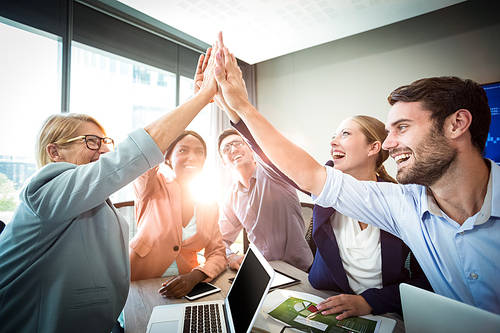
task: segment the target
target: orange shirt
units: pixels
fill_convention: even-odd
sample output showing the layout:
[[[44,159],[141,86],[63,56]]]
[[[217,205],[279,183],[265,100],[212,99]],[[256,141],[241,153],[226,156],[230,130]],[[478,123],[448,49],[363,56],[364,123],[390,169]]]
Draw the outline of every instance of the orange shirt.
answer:
[[[159,172],[159,167],[155,167],[141,175],[133,184],[137,200],[135,205],[138,228],[138,232],[131,241],[129,254],[130,258],[131,280],[136,280],[160,277],[171,264],[176,260],[179,274],[185,274],[196,268],[204,273],[209,277],[204,281],[210,281],[223,271],[226,267],[225,245],[224,245],[218,223],[218,207],[216,203],[203,204],[199,202],[196,207],[196,234],[182,241],[181,189],[177,182],[168,180],[164,175]],[[205,263],[200,265],[197,259],[197,253],[204,248]]]

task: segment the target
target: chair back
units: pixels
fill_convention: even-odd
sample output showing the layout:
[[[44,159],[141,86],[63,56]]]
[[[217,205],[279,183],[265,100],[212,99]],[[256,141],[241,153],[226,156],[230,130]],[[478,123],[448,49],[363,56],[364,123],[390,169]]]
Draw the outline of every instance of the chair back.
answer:
[[[300,203],[302,210],[302,214],[305,225],[305,238],[312,252],[313,257],[316,251],[316,246],[312,237],[313,225],[313,210],[314,206],[312,203],[300,202]]]
[[[120,213],[127,221],[129,225],[129,240],[133,238],[137,231],[137,225],[135,216],[134,201],[125,201],[123,202],[119,202],[114,204],[115,207]]]

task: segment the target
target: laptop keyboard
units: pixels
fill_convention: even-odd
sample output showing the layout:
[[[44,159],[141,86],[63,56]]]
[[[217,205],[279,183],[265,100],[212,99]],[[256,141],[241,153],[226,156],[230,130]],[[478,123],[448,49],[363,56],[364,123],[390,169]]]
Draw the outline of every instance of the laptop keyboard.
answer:
[[[203,304],[205,305],[186,306],[185,310],[184,321],[183,333],[193,333],[197,332],[216,333],[222,333],[221,321],[220,319],[219,308],[217,304]]]

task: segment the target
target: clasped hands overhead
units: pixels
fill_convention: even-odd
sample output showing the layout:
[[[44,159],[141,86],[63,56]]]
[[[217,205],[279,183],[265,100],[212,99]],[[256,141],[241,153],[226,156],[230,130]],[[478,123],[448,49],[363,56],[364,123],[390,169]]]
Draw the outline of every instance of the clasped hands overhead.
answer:
[[[197,66],[194,85],[195,85],[194,92],[196,95],[201,89],[206,89],[213,94],[213,99],[219,108],[239,114],[242,110],[251,105],[249,101],[245,83],[240,69],[234,54],[230,53],[228,49],[223,42],[222,32],[219,32],[217,41],[211,47],[207,49],[206,54],[200,55]]]

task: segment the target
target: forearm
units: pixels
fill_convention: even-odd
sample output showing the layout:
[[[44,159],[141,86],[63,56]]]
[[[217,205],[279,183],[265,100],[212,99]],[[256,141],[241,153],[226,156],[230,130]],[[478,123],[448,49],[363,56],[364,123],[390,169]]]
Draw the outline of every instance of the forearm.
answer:
[[[225,270],[227,264],[226,253],[226,248],[221,235],[218,224],[214,227],[214,231],[210,238],[210,242],[206,245],[204,253],[205,263],[197,267],[207,275],[209,281],[219,275],[221,272]]]
[[[399,284],[392,284],[394,285],[389,285],[382,288],[371,288],[367,290],[360,294],[371,307],[372,309],[372,314],[377,315],[386,313],[390,312],[394,312],[401,313],[401,306],[399,290]]]
[[[216,97],[216,101],[218,106],[225,111],[230,120],[234,123],[236,123],[240,121],[240,118],[238,114],[227,105],[227,103],[225,103],[221,97]]]
[[[321,191],[324,185],[326,178],[326,173],[324,167],[318,163],[306,152],[301,148],[290,141],[275,129],[252,105],[248,104],[237,111],[250,130],[258,144],[273,163],[286,175],[290,178],[302,189],[313,194],[318,195]]]
[[[249,130],[246,125],[242,120],[237,123],[232,122],[231,125],[244,137],[251,148],[254,152],[256,154],[260,157],[260,161],[264,163],[263,165],[265,168],[272,169],[273,172],[277,174],[277,176],[298,190],[310,196],[310,193],[302,190],[301,188],[274,165],[264,153],[257,143]],[[258,159],[255,160],[259,163]]]
[[[196,284],[205,280],[208,276],[207,274],[198,269],[193,269],[189,274],[191,280]]]
[[[153,139],[164,154],[168,147],[182,132],[200,111],[208,104],[212,97],[205,90],[200,90],[200,92],[186,102],[167,114],[155,121],[145,127],[145,129]]]

